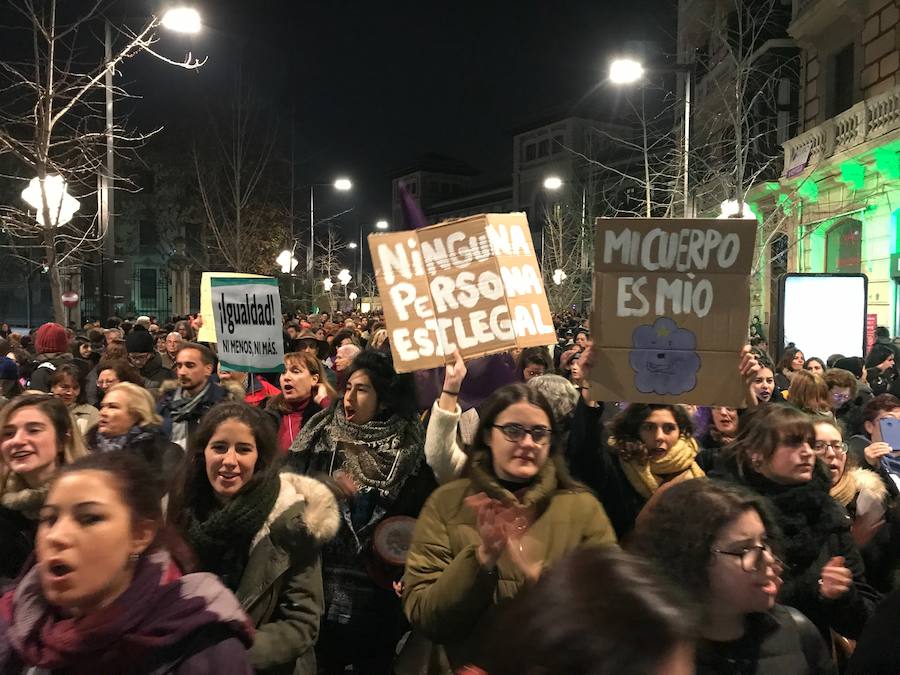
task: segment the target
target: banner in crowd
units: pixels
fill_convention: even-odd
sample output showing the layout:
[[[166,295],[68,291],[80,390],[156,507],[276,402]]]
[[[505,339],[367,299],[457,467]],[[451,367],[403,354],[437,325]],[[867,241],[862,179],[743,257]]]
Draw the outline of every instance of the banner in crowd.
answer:
[[[243,276],[227,277],[213,276],[210,281],[212,313],[217,347],[217,353],[223,368],[234,371],[283,372],[284,348],[280,296],[277,280],[271,277]]]
[[[749,287],[757,224],[755,220],[717,219],[600,219],[596,221],[593,331],[594,359],[591,369],[591,396],[596,400],[659,403],[685,403],[737,407],[745,405],[745,387],[738,371],[739,351],[747,339],[749,320]]]
[[[457,347],[466,359],[516,348],[555,344],[555,333],[525,213],[479,215],[408,231],[370,235],[368,239],[397,372],[408,372],[443,365],[447,356]]]
[[[216,343],[217,340],[213,313],[211,283],[212,277],[227,278],[269,278],[262,275],[247,273],[223,272],[202,272],[200,287],[200,310],[201,324],[196,338],[198,342],[207,343]]]

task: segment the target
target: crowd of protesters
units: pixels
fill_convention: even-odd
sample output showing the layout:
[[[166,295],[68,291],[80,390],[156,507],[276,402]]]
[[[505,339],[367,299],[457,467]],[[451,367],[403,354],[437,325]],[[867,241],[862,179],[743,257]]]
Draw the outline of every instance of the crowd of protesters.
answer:
[[[166,323],[146,316],[71,329],[50,322],[25,335],[2,330],[0,354],[0,675],[101,673],[432,674],[800,674],[900,673],[900,653],[892,634],[900,625],[900,348],[882,328],[866,357],[804,353],[801,345],[788,345],[775,361],[759,337],[734,356],[734,372],[746,387],[746,408],[593,400],[592,343],[587,321],[572,313],[555,316],[558,343],[467,360],[448,353],[445,368],[397,374],[383,317],[374,314],[285,316],[283,373],[230,371],[217,361],[215,345],[198,342],[197,316]]]

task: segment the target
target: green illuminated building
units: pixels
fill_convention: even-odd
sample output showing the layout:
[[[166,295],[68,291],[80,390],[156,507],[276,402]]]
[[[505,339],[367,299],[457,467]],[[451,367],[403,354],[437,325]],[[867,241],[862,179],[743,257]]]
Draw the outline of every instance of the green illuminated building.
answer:
[[[780,180],[756,186],[747,199],[764,219],[759,239],[760,261],[752,298],[755,312],[766,322],[770,321],[779,276],[787,272],[860,272],[868,276],[868,311],[895,334],[900,332],[900,195],[900,8],[895,0],[856,0],[844,4],[821,0],[795,0],[789,32],[803,49],[800,106],[801,133],[784,144],[784,167]],[[810,298],[827,312],[828,298]],[[828,327],[823,315],[823,331]]]

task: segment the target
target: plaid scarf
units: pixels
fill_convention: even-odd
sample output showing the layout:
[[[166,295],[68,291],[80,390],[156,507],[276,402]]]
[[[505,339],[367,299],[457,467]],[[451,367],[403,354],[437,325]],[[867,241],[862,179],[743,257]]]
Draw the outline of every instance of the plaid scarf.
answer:
[[[156,651],[179,643],[200,629],[215,624],[223,624],[249,646],[252,641],[252,626],[235,597],[211,574],[193,574],[182,576],[165,550],[143,555],[138,562],[131,583],[122,595],[109,605],[87,615],[76,617],[63,616],[43,598],[38,565],[33,567],[23,578],[16,588],[0,598],[0,633],[7,648],[0,648],[0,672],[17,660],[26,665],[53,671],[64,670],[69,675],[90,675],[133,672],[137,666],[151,660]]]

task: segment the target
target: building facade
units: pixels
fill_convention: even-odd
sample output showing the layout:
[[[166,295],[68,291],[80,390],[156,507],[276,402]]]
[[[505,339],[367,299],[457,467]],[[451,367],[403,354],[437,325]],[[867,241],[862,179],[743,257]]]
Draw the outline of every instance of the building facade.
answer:
[[[801,74],[802,89],[799,133],[784,144],[784,167],[779,179],[758,185],[754,195],[755,203],[768,222],[777,224],[760,241],[762,258],[770,263],[760,266],[754,298],[760,312],[769,313],[777,303],[777,278],[785,272],[828,273],[864,273],[868,278],[868,313],[895,334],[900,330],[900,240],[900,18],[899,0],[793,0],[790,33],[802,49]]]

